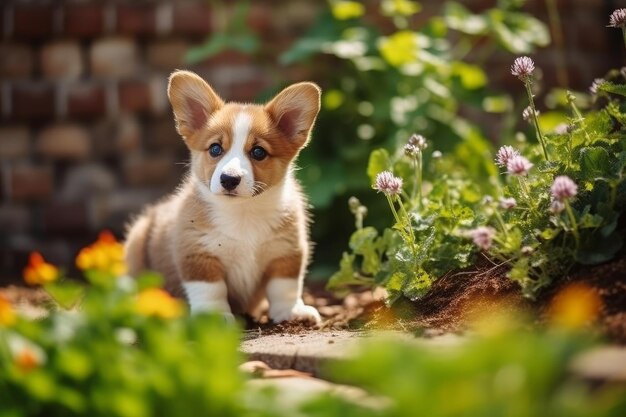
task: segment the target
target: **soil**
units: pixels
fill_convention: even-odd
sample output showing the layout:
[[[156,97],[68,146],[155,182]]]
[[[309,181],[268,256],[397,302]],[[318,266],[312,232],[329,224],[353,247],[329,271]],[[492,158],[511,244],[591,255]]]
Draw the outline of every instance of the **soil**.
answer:
[[[539,324],[544,321],[551,301],[563,288],[574,283],[583,283],[597,293],[603,302],[598,320],[598,324],[610,340],[626,345],[626,252],[616,260],[599,266],[582,268],[559,281],[558,285],[548,289],[537,301],[532,302],[522,297],[518,284],[506,278],[506,267],[495,266],[484,260],[472,269],[449,274],[436,281],[428,294],[417,302],[403,301],[397,302],[391,310],[384,305],[385,292],[380,289],[373,291],[357,291],[341,299],[326,291],[320,285],[309,288],[304,295],[305,303],[316,306],[323,319],[323,323],[315,329],[301,323],[272,324],[265,315],[259,322],[246,318],[246,331],[262,334],[274,334],[283,333],[298,334],[312,331],[356,328],[389,328],[422,333],[425,337],[446,332],[461,332],[467,329],[468,323],[479,314],[484,317],[503,310],[516,311],[523,310],[535,315]],[[43,290],[12,286],[0,288],[0,293],[23,309],[37,311],[50,300]]]

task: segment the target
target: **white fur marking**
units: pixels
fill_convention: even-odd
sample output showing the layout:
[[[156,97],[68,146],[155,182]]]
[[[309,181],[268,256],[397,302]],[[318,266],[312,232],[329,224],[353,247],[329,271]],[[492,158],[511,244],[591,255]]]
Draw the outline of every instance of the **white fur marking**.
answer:
[[[269,314],[270,318],[276,322],[280,322],[290,320],[305,321],[317,323],[321,321],[320,315],[314,307],[305,305],[301,297],[302,293],[302,280],[294,278],[272,278],[267,285],[266,292],[270,305]]]
[[[211,180],[211,191],[216,194],[223,194],[225,191],[220,182],[220,176],[224,174],[232,176],[241,177],[241,182],[234,191],[239,195],[248,197],[253,195],[253,190],[254,180],[252,166],[245,151],[245,145],[249,134],[252,121],[251,115],[243,110],[237,114],[233,127],[233,138],[231,147],[218,163]]]
[[[191,313],[195,314],[203,312],[220,312],[227,316],[233,316],[227,298],[227,288],[224,281],[211,282],[197,281],[183,282],[183,287],[186,293],[189,302]]]

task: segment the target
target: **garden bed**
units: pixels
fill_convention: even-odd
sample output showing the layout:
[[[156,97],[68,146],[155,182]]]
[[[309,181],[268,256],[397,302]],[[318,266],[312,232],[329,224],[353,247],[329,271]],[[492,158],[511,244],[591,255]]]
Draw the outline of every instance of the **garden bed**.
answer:
[[[314,285],[307,289],[304,295],[305,303],[315,306],[323,318],[323,324],[316,330],[302,323],[290,323],[274,324],[265,316],[258,322],[247,318],[245,324],[247,332],[265,335],[282,334],[300,334],[322,330],[371,329],[402,330],[412,332],[425,331],[427,336],[451,332],[461,332],[467,329],[469,322],[478,315],[487,316],[503,311],[513,312],[521,310],[537,318],[538,325],[547,319],[551,302],[556,294],[565,287],[574,283],[582,283],[589,287],[601,297],[602,303],[597,322],[612,342],[626,344],[626,254],[622,254],[617,260],[597,266],[581,268],[571,273],[533,302],[523,297],[516,283],[506,277],[507,268],[494,266],[485,259],[471,269],[449,274],[435,281],[431,290],[419,301],[411,302],[407,300],[399,301],[390,310],[384,303],[385,292],[379,289],[374,291],[357,291],[341,299],[326,290],[320,285]],[[42,307],[51,303],[44,289],[10,285],[0,289],[0,293],[29,316],[40,317],[46,311]]]

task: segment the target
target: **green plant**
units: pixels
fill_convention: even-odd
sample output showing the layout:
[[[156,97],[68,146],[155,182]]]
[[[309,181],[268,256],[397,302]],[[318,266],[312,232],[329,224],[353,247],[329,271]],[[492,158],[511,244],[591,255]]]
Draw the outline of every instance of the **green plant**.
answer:
[[[46,316],[34,320],[22,316],[0,294],[0,416],[118,416],[123,417],[199,415],[216,416],[414,416],[503,415],[526,416],[581,416],[610,417],[623,415],[626,406],[623,386],[592,386],[568,372],[577,355],[598,343],[586,325],[599,313],[599,295],[583,287],[567,289],[550,308],[550,328],[529,332],[527,323],[501,313],[474,322],[474,337],[434,348],[415,340],[371,338],[352,358],[330,363],[325,373],[327,377],[365,389],[371,396],[356,399],[333,393],[313,393],[303,399],[297,389],[280,391],[255,388],[237,368],[243,358],[237,351],[240,335],[237,327],[228,324],[219,316],[185,316],[182,304],[157,287],[161,278],[149,274],[133,279],[124,275],[124,265],[120,262],[121,246],[105,233],[97,243],[81,251],[76,264],[85,270],[86,284],[64,279],[60,270],[34,253],[24,275],[31,285],[42,285],[56,302],[46,305]]]
[[[626,76],[621,71],[611,71],[606,78],[595,82],[593,88],[597,108],[581,112],[572,93],[563,93],[563,106],[569,109],[569,114],[550,114],[548,118],[561,117],[562,125],[543,135],[540,117],[533,103],[524,112],[525,118],[534,125],[538,144],[520,143],[519,150],[509,146],[501,147],[495,162],[504,171],[502,175],[493,170],[487,183],[468,180],[467,170],[460,168],[459,155],[451,154],[432,164],[427,196],[401,193],[393,203],[407,206],[395,220],[393,228],[397,233],[384,232],[381,238],[371,226],[357,230],[350,241],[351,254],[345,253],[338,272],[330,279],[329,287],[341,290],[353,284],[384,285],[389,291],[391,303],[402,295],[414,300],[425,294],[435,279],[451,271],[470,266],[479,250],[496,265],[509,267],[508,276],[519,283],[526,295],[533,296],[542,288],[563,275],[575,264],[593,265],[610,260],[623,244],[618,224],[619,216],[625,210],[626,136],[624,112],[626,108]],[[422,173],[412,171],[406,156],[399,151],[390,156],[385,150],[376,150],[370,157],[368,174],[377,189],[377,174],[383,171],[392,171],[407,183],[419,184]],[[534,63],[527,57],[517,59],[511,72],[521,79],[527,91],[531,91]],[[463,156],[474,159],[485,158],[485,154],[476,153]],[[411,228],[414,233],[402,232]]]

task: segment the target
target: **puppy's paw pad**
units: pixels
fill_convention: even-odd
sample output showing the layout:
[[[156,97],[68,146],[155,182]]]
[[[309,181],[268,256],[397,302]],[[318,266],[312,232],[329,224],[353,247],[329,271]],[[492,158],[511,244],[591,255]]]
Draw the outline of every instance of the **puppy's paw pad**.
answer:
[[[321,322],[321,318],[318,312],[314,307],[302,304],[297,304],[289,309],[278,311],[270,312],[270,315],[273,321],[277,323],[287,321],[291,321],[306,322],[312,324],[318,324]]]

